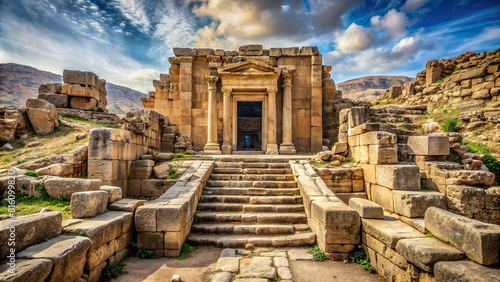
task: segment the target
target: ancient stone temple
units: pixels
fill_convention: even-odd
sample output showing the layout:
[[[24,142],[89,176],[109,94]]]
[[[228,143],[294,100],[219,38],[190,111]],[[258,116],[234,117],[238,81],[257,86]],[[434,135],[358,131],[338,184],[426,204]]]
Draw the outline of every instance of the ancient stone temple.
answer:
[[[230,154],[247,152],[271,154],[291,154],[317,152],[321,151],[323,143],[323,119],[322,110],[323,102],[338,96],[334,84],[329,75],[330,67],[322,65],[322,57],[316,47],[273,48],[266,50],[260,45],[246,45],[240,47],[238,51],[230,51],[206,49],[174,48],[175,57],[168,58],[171,64],[168,74],[161,74],[160,79],[153,82],[156,91],[150,93],[148,98],[142,98],[144,107],[154,110],[170,118],[171,123],[177,125],[180,134],[186,134],[192,139],[194,150],[203,151],[207,154]]]

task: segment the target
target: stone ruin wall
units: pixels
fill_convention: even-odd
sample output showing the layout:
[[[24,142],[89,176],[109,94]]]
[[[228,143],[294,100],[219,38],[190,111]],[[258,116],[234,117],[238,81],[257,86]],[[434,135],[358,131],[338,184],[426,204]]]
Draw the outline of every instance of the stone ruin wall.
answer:
[[[226,51],[219,49],[202,49],[174,48],[175,57],[169,58],[171,66],[168,74],[160,74],[160,80],[152,81],[156,91],[149,93],[149,97],[142,99],[144,107],[155,110],[171,118],[172,124],[178,125],[179,133],[188,135],[193,141],[193,150],[202,150],[207,142],[208,90],[205,75],[219,76],[216,69],[223,66],[248,60],[253,60],[270,64],[275,67],[287,65],[295,65],[297,69],[292,79],[293,115],[292,127],[294,128],[293,141],[298,152],[315,152],[320,151],[323,144],[322,135],[323,106],[327,100],[338,104],[340,93],[336,92],[334,83],[329,74],[331,67],[322,65],[322,57],[316,47],[303,47],[263,49],[261,45],[246,45],[240,47],[239,51]],[[218,141],[222,143],[223,117],[221,83],[219,80],[217,92],[218,122]],[[282,128],[282,88],[278,86],[277,98],[277,143],[281,144]],[[331,140],[335,138],[336,130],[330,130]],[[335,116],[329,117],[329,123],[335,124]],[[277,86],[283,83],[281,78]]]

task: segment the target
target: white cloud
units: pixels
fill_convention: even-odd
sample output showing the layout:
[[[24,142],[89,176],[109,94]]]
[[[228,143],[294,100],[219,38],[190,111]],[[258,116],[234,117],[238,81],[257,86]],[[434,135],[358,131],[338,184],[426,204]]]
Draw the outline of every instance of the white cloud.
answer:
[[[383,30],[392,37],[399,38],[404,36],[408,33],[406,28],[409,23],[409,20],[404,12],[399,12],[393,9],[388,11],[386,15],[382,17],[378,16],[373,16],[370,21],[372,26],[377,29]]]
[[[362,26],[352,23],[343,33],[334,40],[336,49],[344,53],[351,53],[363,50],[370,46],[374,40],[375,36],[374,32],[371,30]]]
[[[403,6],[402,6],[401,10],[408,12],[414,12],[416,11],[425,5],[429,0],[407,0]]]
[[[149,33],[151,28],[151,24],[144,7],[141,1],[135,0],[116,0],[111,2],[122,14],[126,18],[130,21],[130,23],[143,33]]]

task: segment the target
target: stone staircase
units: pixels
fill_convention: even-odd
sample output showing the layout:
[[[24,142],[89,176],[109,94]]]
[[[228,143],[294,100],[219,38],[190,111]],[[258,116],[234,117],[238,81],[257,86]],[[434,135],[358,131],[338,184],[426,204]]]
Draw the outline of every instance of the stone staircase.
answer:
[[[315,235],[308,226],[300,192],[291,170],[290,165],[286,160],[268,162],[264,159],[235,161],[230,159],[217,162],[204,191],[198,206],[188,243],[194,245],[208,245],[227,248],[244,248],[247,244],[251,244],[255,247],[296,247],[314,244],[315,240]]]

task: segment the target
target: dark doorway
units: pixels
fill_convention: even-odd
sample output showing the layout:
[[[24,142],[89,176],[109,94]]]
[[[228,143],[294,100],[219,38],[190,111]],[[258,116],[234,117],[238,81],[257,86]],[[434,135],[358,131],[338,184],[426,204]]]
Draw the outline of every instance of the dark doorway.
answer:
[[[237,111],[238,115],[237,120],[237,151],[262,151],[262,102],[237,102]]]

